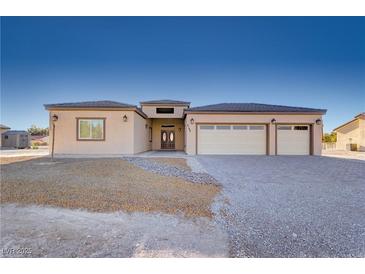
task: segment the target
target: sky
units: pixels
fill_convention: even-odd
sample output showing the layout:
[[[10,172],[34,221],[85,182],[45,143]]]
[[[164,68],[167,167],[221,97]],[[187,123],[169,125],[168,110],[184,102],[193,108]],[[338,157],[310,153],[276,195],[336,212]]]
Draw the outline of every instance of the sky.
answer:
[[[365,17],[1,17],[1,123],[15,129],[27,129],[33,124],[43,127],[48,126],[48,114],[42,104],[96,100],[111,100],[133,104],[146,100],[161,99],[171,99],[189,101],[195,106],[226,102],[251,102],[328,109],[323,119],[326,133],[365,110]]]

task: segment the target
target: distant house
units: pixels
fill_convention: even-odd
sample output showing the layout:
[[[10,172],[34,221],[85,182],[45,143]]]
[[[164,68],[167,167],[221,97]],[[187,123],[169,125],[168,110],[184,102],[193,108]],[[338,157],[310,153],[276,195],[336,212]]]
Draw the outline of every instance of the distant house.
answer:
[[[0,135],[3,135],[1,134],[7,131],[10,130],[10,127],[6,126],[2,124],[0,124]],[[0,140],[0,148],[2,145],[2,137]]]
[[[364,151],[365,151],[365,113],[361,113],[352,120],[334,129],[337,134],[337,139],[336,148],[340,150]]]
[[[28,132],[27,131],[15,130],[10,130],[3,133],[2,132],[1,139],[2,145],[3,147],[22,148],[26,148],[30,146],[30,136]]]

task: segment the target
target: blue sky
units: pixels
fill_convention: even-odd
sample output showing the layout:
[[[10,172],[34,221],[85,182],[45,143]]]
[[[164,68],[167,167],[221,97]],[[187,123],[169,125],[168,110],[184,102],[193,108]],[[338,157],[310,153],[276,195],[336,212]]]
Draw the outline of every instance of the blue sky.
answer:
[[[157,99],[178,99],[191,101],[193,106],[223,102],[251,102],[320,108],[329,109],[324,120],[326,132],[365,110],[365,17],[1,17],[1,122],[15,129],[26,129],[32,124],[48,126],[48,116],[42,104],[95,100],[113,100],[135,104],[142,100]]]

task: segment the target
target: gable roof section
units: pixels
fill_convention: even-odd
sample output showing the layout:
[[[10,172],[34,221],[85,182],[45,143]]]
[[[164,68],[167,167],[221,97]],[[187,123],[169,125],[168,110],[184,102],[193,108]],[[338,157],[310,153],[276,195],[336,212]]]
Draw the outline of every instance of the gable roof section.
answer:
[[[0,129],[9,129],[11,128],[5,125],[1,124],[0,124]]]
[[[365,113],[361,113],[357,115],[356,114],[355,118],[339,126],[332,130],[335,131],[339,130],[339,129],[344,127],[364,117],[365,115]]]
[[[169,100],[165,99],[167,100],[157,100],[143,101],[139,103],[142,105],[190,105],[190,102],[184,101],[173,100]]]
[[[90,101],[80,102],[66,103],[46,104],[43,106],[47,109],[45,110],[60,109],[68,110],[73,109],[118,109],[133,110],[135,111],[143,117],[147,119],[147,115],[139,108],[135,105],[128,104],[114,101],[109,101],[105,100],[103,101]]]
[[[239,113],[255,113],[259,112],[266,113],[273,113],[277,112],[282,113],[318,113],[325,114],[327,110],[323,109],[319,109],[300,107],[285,106],[279,105],[275,105],[252,103],[220,103],[222,104],[217,104],[195,107],[185,110],[186,113],[193,112],[201,112],[222,113],[226,112]]]

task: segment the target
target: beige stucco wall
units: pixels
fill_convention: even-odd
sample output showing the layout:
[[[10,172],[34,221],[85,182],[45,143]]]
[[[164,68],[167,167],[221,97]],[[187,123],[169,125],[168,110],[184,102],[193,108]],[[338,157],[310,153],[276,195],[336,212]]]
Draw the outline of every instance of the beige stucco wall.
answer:
[[[184,150],[184,120],[182,119],[153,119],[152,122],[152,150],[160,150],[161,148],[161,126],[164,125],[175,125],[175,149],[178,150]]]
[[[359,120],[360,139],[359,142],[359,151],[365,151],[365,118],[364,120],[363,118]]]
[[[187,106],[166,105],[142,105],[142,111],[150,118],[182,118],[184,114],[184,109],[188,108],[187,107]],[[156,112],[156,108],[174,108],[174,113],[172,114],[157,114]]]
[[[145,140],[148,135],[148,131],[144,128],[146,123],[150,123],[150,121],[144,119],[134,111],[124,111],[120,110],[116,111],[108,110],[59,110],[50,112],[50,117],[54,114],[58,115],[58,121],[54,124],[56,125],[55,136],[55,148],[54,146],[55,155],[60,154],[75,154],[79,155],[86,154],[91,155],[133,154],[144,150],[148,150],[148,144],[140,144]],[[77,141],[76,118],[105,118],[105,141]],[[50,151],[51,153],[52,135],[52,122],[50,118]],[[122,117],[127,114],[128,121],[124,122]]]
[[[135,113],[134,118],[134,153],[139,153],[144,151],[151,150],[152,146],[151,142],[149,140],[149,128],[152,126],[151,119],[145,119],[139,115]]]
[[[196,138],[197,124],[202,123],[262,123],[269,126],[269,155],[275,155],[276,151],[275,146],[276,148],[276,134],[275,125],[270,123],[273,118],[275,118],[277,124],[283,123],[302,124],[313,124],[313,155],[321,155],[322,146],[321,142],[322,138],[322,125],[318,125],[314,122],[318,119],[322,119],[322,115],[295,115],[267,114],[190,114],[188,113],[185,120],[186,142],[186,152],[189,154],[196,154]],[[193,125],[190,121],[192,117],[195,120]]]
[[[336,149],[343,150],[350,150],[349,145],[350,143],[357,144],[360,151],[365,151],[365,120],[363,119],[357,119],[352,122],[336,130],[337,134],[337,138]]]
[[[1,134],[9,130],[9,129],[0,128],[0,148],[2,145],[2,138]]]

